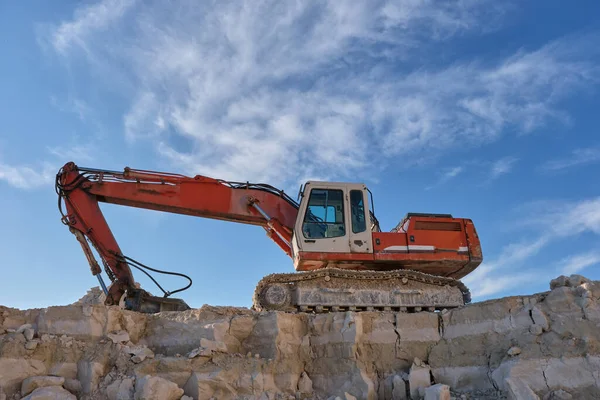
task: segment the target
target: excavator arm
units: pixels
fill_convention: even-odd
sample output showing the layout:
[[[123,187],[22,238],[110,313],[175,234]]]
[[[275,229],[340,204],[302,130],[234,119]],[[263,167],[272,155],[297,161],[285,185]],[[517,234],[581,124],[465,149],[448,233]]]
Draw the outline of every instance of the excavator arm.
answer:
[[[56,178],[56,187],[63,222],[77,238],[89,262],[92,274],[97,276],[106,295],[106,305],[118,304],[125,293],[126,308],[147,312],[186,309],[188,305],[177,299],[167,299],[171,294],[187,289],[191,284],[191,279],[185,275],[152,269],[123,254],[100,209],[100,202],[236,222],[262,226],[273,241],[287,254],[291,256],[291,238],[299,207],[297,203],[282,191],[267,185],[223,181],[199,175],[192,177],[182,175],[126,168],[121,172],[78,167],[72,161],[62,167]],[[190,282],[187,287],[171,292],[165,291],[145,270],[177,275],[187,278]],[[137,286],[130,267],[135,267],[148,275],[165,294],[162,298],[152,296]],[[95,248],[112,283],[108,289],[101,278],[101,268],[96,260],[88,242]]]

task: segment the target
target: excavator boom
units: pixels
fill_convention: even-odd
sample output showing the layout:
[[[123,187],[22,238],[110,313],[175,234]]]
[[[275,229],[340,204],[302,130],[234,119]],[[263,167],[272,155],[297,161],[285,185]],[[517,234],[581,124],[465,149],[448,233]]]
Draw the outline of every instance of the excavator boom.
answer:
[[[225,220],[262,226],[272,240],[290,256],[292,230],[298,211],[298,205],[285,193],[267,185],[222,181],[199,175],[194,177],[126,168],[120,172],[77,167],[73,162],[69,162],[58,172],[56,185],[63,222],[67,225],[80,243],[87,258],[93,275],[97,275],[104,289],[104,284],[100,277],[101,270],[88,244],[88,239],[100,255],[112,285],[107,291],[107,304],[117,304],[127,290],[137,295],[140,291],[136,288],[130,265],[137,264],[136,268],[148,268],[123,254],[107,223],[99,206],[100,202],[194,216]],[[137,304],[131,307],[140,307],[140,296],[149,297],[146,293],[129,299]],[[61,200],[65,203],[66,213],[62,213]],[[163,306],[172,306],[172,301],[165,300]],[[163,291],[166,296],[175,293]],[[159,302],[155,297],[154,303]]]

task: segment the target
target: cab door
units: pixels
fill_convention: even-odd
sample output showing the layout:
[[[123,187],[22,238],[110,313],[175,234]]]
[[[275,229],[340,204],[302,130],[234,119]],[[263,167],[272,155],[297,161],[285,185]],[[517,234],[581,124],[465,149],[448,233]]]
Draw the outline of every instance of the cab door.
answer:
[[[369,221],[369,216],[368,195],[366,187],[362,185],[347,185],[348,198],[349,242],[349,248],[352,253],[368,253],[372,252],[372,236]]]

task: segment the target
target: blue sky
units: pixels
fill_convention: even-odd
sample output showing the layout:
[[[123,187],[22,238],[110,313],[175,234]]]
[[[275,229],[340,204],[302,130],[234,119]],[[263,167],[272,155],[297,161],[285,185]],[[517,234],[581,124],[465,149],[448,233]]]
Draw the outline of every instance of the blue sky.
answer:
[[[299,184],[308,179],[365,181],[375,195],[375,210],[384,230],[392,229],[407,212],[440,212],[473,219],[482,241],[485,263],[465,279],[476,300],[548,290],[549,280],[561,274],[579,273],[600,280],[600,188],[597,182],[600,170],[600,94],[600,3],[584,0],[569,8],[564,2],[418,1],[217,2],[106,1],[7,3],[0,5],[1,54],[0,197],[2,270],[0,304],[25,308],[71,303],[96,284],[77,241],[61,223],[52,179],[67,160],[88,167],[122,170],[124,166],[271,184],[296,194]],[[250,306],[255,284],[268,273],[293,271],[291,260],[256,227],[115,206],[101,206],[125,254],[155,268],[186,272],[195,282],[182,296],[191,306],[206,304]],[[186,282],[158,276],[170,290]],[[137,272],[136,276],[146,289],[156,292],[155,287]]]

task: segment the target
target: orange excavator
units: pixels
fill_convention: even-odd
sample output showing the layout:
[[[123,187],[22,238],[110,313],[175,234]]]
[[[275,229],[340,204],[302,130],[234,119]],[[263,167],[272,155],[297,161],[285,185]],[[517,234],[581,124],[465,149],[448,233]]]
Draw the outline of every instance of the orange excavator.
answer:
[[[92,274],[97,277],[106,296],[106,305],[120,305],[127,309],[148,313],[190,309],[184,300],[169,297],[192,286],[192,280],[183,274],[158,270],[147,266],[124,254],[117,243],[99,206],[100,202],[262,226],[269,237],[292,259],[295,272],[271,274],[260,280],[254,291],[252,307],[256,310],[275,310],[291,312],[369,311],[373,310],[415,312],[455,308],[470,302],[470,290],[459,280],[479,266],[482,261],[481,247],[473,222],[469,219],[455,218],[447,214],[426,214],[408,213],[390,232],[383,232],[374,213],[372,194],[364,184],[356,183],[310,181],[301,186],[297,202],[284,192],[269,185],[227,181],[199,175],[192,177],[176,174],[125,168],[122,172],[80,167],[69,161],[59,171],[56,177],[56,188],[62,221],[77,238],[89,263]],[[189,285],[174,291],[165,291],[147,271],[177,275],[189,280]],[[132,267],[148,275],[165,295],[156,297],[140,287],[133,278]],[[107,287],[101,275],[102,270],[91,249],[90,242],[98,254],[111,284]]]

